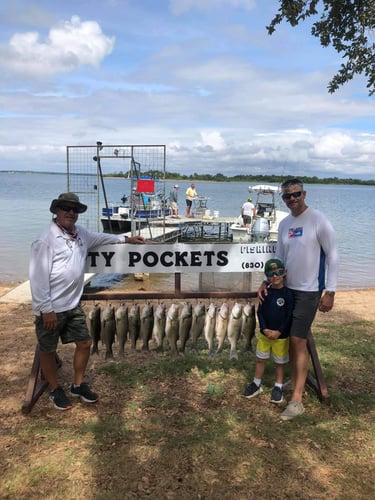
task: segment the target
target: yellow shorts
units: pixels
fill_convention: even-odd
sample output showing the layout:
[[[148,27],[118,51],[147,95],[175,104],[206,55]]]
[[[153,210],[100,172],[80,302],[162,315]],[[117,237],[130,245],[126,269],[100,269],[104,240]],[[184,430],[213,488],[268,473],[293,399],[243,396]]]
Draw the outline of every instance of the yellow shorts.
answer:
[[[289,338],[276,339],[274,340],[268,339],[264,334],[259,334],[256,350],[256,354],[257,358],[265,360],[269,359],[272,353],[272,358],[275,363],[280,364],[284,364],[288,363],[289,359]]]

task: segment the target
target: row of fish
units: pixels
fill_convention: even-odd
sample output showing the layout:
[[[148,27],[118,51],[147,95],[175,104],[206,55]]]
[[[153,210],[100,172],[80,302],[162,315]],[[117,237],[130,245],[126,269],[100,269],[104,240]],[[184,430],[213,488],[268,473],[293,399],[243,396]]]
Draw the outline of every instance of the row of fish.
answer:
[[[230,346],[230,359],[238,359],[237,344],[241,337],[245,339],[245,350],[252,350],[251,342],[255,334],[256,323],[255,314],[255,305],[249,302],[244,305],[236,302],[231,308],[226,301],[217,307],[211,302],[208,307],[200,301],[195,304],[185,302],[181,303],[172,303],[168,308],[162,302],[155,306],[147,302],[142,308],[137,304],[127,305],[122,303],[116,308],[109,302],[101,312],[101,306],[96,303],[88,313],[90,330],[93,341],[93,353],[99,354],[98,344],[101,339],[106,348],[105,359],[113,358],[113,351],[112,347],[116,336],[119,344],[118,356],[123,359],[125,343],[129,338],[131,350],[135,350],[137,339],[142,340],[142,351],[149,351],[149,341],[153,339],[159,352],[163,351],[165,338],[168,342],[171,356],[176,357],[180,352],[184,352],[188,341],[192,350],[196,350],[198,340],[203,334],[208,346],[209,355],[222,352],[225,339],[228,339]],[[215,350],[215,340],[217,345]]]

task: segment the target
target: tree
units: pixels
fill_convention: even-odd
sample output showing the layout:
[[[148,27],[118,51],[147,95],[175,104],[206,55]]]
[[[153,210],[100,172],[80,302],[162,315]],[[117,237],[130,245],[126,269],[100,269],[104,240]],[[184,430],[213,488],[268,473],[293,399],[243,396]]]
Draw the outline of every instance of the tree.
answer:
[[[284,20],[289,23],[292,27],[296,26],[307,18],[320,15],[320,19],[313,23],[311,34],[319,39],[323,47],[333,46],[336,51],[341,54],[344,60],[340,68],[328,84],[328,92],[333,93],[342,85],[348,82],[357,74],[364,74],[367,78],[367,86],[369,95],[373,95],[375,91],[375,35],[374,31],[375,25],[375,0],[280,0],[280,6],[277,13],[267,28],[269,34],[274,33],[276,26]]]

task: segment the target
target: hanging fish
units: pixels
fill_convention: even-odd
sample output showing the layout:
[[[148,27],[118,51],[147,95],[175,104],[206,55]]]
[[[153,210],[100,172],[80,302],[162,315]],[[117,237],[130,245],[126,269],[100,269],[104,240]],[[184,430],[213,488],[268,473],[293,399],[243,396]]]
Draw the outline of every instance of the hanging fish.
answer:
[[[140,308],[138,304],[133,304],[130,308],[128,312],[129,332],[129,336],[131,344],[131,348],[133,351],[136,350],[136,343],[138,339],[139,335],[140,323]]]
[[[163,352],[163,343],[165,335],[166,323],[166,308],[164,303],[159,303],[155,310],[154,317],[154,322],[152,334],[153,339],[156,344],[158,352]]]
[[[192,312],[192,321],[189,335],[191,340],[191,349],[196,351],[197,347],[197,342],[203,331],[205,319],[205,307],[204,303],[199,302],[193,307]]]
[[[128,337],[129,326],[128,315],[128,308],[125,304],[121,304],[117,309],[115,314],[116,324],[117,338],[119,343],[119,347],[118,358],[124,358],[124,347]]]
[[[255,305],[249,302],[243,306],[242,319],[241,336],[243,336],[245,340],[245,351],[253,351],[252,346],[252,339],[254,338],[256,329],[256,324]]]
[[[228,304],[224,302],[218,310],[217,309],[215,328],[215,335],[217,339],[218,343],[217,354],[222,353],[224,341],[227,333],[227,329],[229,316],[229,308]]]
[[[186,343],[189,337],[190,330],[192,322],[192,306],[189,302],[184,302],[181,311],[179,321],[179,331],[180,351],[184,353],[185,349]]]
[[[95,304],[89,312],[88,314],[89,322],[90,334],[92,339],[93,345],[92,350],[92,354],[99,354],[99,350],[98,345],[101,335],[101,309],[99,304]]]
[[[106,348],[105,359],[113,358],[113,353],[112,346],[114,342],[116,333],[115,309],[112,304],[107,304],[103,312],[102,319],[102,341]]]
[[[208,346],[208,353],[211,357],[214,353],[214,348],[213,344],[215,333],[216,311],[216,306],[211,302],[206,312],[205,318],[204,329],[204,336],[207,342]]]
[[[177,343],[179,331],[179,307],[177,303],[172,303],[168,310],[166,317],[166,329],[165,327],[166,337],[170,347],[172,357],[177,357],[178,355]]]
[[[241,303],[236,302],[233,306],[230,313],[229,318],[227,332],[228,339],[230,344],[230,360],[238,360],[237,347],[237,343],[240,337],[242,322],[242,311],[243,307]]]
[[[143,342],[142,349],[144,351],[149,351],[149,340],[151,339],[154,319],[153,314],[153,307],[150,303],[146,303],[142,309],[140,319],[140,336]]]

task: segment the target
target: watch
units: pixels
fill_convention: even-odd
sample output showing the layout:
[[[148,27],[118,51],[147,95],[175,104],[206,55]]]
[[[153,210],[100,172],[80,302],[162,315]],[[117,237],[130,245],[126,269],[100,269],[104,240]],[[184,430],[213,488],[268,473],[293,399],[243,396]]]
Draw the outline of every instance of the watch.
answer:
[[[335,294],[335,292],[333,291],[325,291],[325,295],[332,296],[336,295]]]

